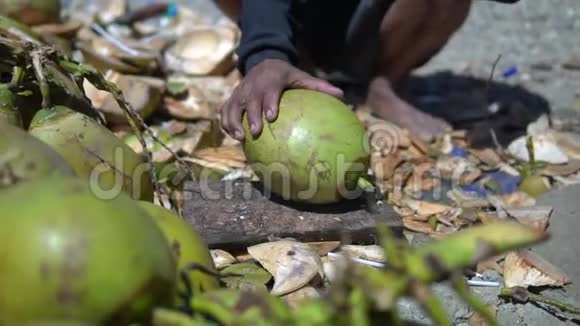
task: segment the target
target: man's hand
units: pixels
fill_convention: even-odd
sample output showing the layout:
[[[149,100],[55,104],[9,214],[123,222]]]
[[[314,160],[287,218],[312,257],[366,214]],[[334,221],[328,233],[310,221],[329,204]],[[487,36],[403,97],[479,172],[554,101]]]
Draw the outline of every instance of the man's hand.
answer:
[[[253,67],[236,88],[230,98],[221,109],[221,121],[223,129],[236,139],[242,141],[245,136],[242,124],[243,115],[247,112],[251,135],[255,137],[261,133],[263,126],[262,116],[265,111],[267,121],[271,122],[275,121],[278,115],[278,106],[281,95],[284,90],[290,88],[298,88],[314,90],[338,97],[343,97],[343,92],[326,81],[316,78],[294,67],[285,61],[274,59],[268,59]]]

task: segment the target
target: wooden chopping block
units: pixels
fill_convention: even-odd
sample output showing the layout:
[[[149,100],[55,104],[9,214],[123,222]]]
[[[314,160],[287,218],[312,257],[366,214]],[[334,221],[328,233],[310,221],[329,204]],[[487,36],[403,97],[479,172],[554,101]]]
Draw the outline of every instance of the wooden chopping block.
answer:
[[[266,196],[256,183],[245,181],[207,181],[201,185],[195,182],[185,183],[183,217],[197,229],[208,244],[210,248],[235,249],[273,240],[279,238],[293,238],[299,241],[309,242],[322,241],[344,241],[361,244],[374,244],[376,232],[375,228],[378,223],[390,226],[395,234],[402,237],[402,226],[399,215],[384,202],[378,203],[374,195],[361,196],[358,200],[346,201],[334,205],[314,206],[289,203],[273,196]]]

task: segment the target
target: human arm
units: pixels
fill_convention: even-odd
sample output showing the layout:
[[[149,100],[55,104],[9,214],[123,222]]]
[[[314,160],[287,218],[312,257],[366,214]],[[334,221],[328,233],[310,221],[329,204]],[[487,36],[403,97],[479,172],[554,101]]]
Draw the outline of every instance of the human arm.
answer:
[[[230,98],[221,108],[221,117],[222,127],[236,139],[242,140],[245,136],[242,126],[243,115],[247,113],[251,135],[256,136],[261,133],[263,126],[262,116],[265,111],[267,121],[272,122],[277,118],[279,100],[283,91],[288,88],[303,88],[317,90],[338,97],[342,96],[342,91],[325,81],[313,77],[295,67],[298,60],[298,53],[295,46],[293,31],[290,21],[290,10],[291,0],[242,0],[242,12],[240,20],[240,27],[242,31],[242,38],[237,50],[238,58],[238,67],[243,76],[242,80],[235,90]]]

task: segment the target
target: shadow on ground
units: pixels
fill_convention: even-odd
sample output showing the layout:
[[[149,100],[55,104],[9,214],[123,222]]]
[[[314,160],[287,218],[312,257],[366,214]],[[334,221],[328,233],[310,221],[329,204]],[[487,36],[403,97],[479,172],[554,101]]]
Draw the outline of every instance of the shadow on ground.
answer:
[[[520,86],[515,86],[498,82],[488,82],[488,80],[455,74],[445,71],[425,76],[413,76],[401,87],[400,94],[408,101],[423,111],[439,117],[451,123],[455,129],[464,129],[469,131],[469,140],[472,147],[495,147],[491,129],[495,133],[498,143],[505,147],[513,140],[520,136],[525,134],[528,124],[538,119],[541,115],[550,113],[550,106],[547,99]]]

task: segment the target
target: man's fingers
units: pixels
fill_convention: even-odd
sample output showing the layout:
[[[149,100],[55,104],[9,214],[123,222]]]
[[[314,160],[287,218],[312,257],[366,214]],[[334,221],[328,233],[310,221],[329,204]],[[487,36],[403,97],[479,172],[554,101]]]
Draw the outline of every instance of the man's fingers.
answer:
[[[244,138],[244,132],[241,121],[242,121],[243,113],[246,111],[247,107],[246,97],[236,97],[236,99],[231,101],[231,103],[226,113],[227,115],[227,121],[229,128],[229,133],[236,139],[242,141]]]
[[[263,116],[262,103],[262,96],[256,96],[249,104],[246,112],[248,116],[248,122],[249,128],[251,133],[254,137],[259,135],[262,131],[263,125],[262,114]]]
[[[220,115],[221,125],[224,130],[228,133],[231,134],[231,125],[229,121],[229,115],[228,113],[231,109],[231,98],[225,102],[220,109]]]
[[[274,122],[278,116],[279,108],[279,103],[282,91],[282,89],[275,88],[267,91],[263,99],[263,108],[265,112],[266,117],[269,122]]]
[[[319,79],[307,75],[303,76],[295,81],[292,86],[296,87],[297,86],[302,87],[307,89],[319,91],[335,97],[342,98],[344,95],[342,90],[323,80]]]

